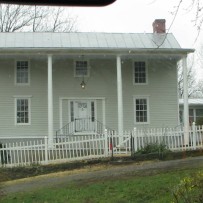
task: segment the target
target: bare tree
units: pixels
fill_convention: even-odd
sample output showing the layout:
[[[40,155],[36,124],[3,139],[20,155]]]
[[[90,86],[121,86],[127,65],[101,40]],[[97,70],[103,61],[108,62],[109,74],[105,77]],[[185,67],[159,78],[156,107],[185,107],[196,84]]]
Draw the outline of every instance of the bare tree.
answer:
[[[194,59],[196,56],[197,55],[193,55],[189,58],[188,63],[188,71],[187,75],[188,87],[188,97],[199,98],[197,97],[202,97],[203,94],[202,81],[198,81],[196,76],[196,72],[194,68],[196,67],[194,63],[194,60],[196,63],[196,60]],[[178,85],[179,97],[182,98],[183,98],[184,93],[183,84],[183,70],[182,63],[179,63],[178,66]]]
[[[203,22],[203,1],[201,0],[191,0],[191,3],[188,8],[189,11],[195,10],[195,15],[193,20],[194,24],[197,28],[198,32],[198,34],[200,33]]]
[[[174,18],[173,21],[175,20],[177,14],[181,8],[185,10],[187,12],[192,12],[194,13],[194,17],[192,19],[192,23],[193,21],[194,25],[197,29],[197,39],[200,33],[203,22],[203,1],[201,0],[179,0],[174,8],[176,9],[170,13],[174,14]],[[182,8],[182,4],[185,3],[184,6],[184,8]],[[173,22],[171,23],[173,24]]]
[[[72,32],[76,31],[76,24],[77,18],[72,16],[67,12],[66,8],[52,7],[29,6],[16,5],[6,4],[0,4],[0,32],[8,32],[29,31],[36,32],[40,31],[49,32]]]

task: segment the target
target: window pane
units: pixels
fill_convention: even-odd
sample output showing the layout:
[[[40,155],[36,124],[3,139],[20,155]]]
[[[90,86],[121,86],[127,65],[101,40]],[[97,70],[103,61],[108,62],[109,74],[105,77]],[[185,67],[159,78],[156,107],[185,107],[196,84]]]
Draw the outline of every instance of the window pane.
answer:
[[[75,66],[75,75],[78,76],[88,76],[88,65],[87,61],[76,61]]]
[[[74,108],[73,101],[70,102],[71,116],[71,122],[74,121]]]
[[[29,103],[28,99],[17,99],[17,103],[16,104],[17,106],[16,111],[17,109],[16,115],[17,119],[17,123],[29,123]]]
[[[28,83],[28,73],[29,75],[28,67],[29,69],[28,65],[28,61],[17,61],[16,64],[16,83],[23,83],[21,84],[26,83]]]
[[[91,119],[93,123],[95,120],[95,109],[94,102],[91,102]]]
[[[203,109],[196,109],[196,116],[203,116]]]
[[[136,99],[135,102],[136,107],[135,111],[136,117],[136,122],[140,122],[140,123],[144,122],[148,122],[148,120],[147,115],[148,117],[147,110],[147,99]]]
[[[134,65],[134,79],[135,83],[146,83],[146,66],[145,62],[135,62]]]

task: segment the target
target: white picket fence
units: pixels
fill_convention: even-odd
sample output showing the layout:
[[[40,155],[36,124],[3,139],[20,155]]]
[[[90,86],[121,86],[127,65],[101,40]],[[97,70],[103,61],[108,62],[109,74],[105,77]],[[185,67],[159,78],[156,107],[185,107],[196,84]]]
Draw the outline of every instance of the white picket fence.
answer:
[[[66,138],[62,138],[55,140],[51,144],[46,136],[44,139],[37,140],[39,139],[31,139],[28,141],[24,141],[20,139],[14,143],[9,142],[3,144],[3,148],[0,148],[0,163],[3,165],[8,167],[28,165],[42,164],[57,163],[66,161],[81,160],[83,159],[98,158],[106,156],[109,153],[104,150],[108,148],[107,143],[104,142],[108,139],[105,139],[105,134],[101,135],[91,134],[93,135],[77,136],[71,136]]]
[[[132,131],[125,131],[121,137],[116,131],[109,132],[105,131],[105,133],[100,135],[96,134],[78,136],[71,136],[64,138],[59,138],[50,143],[47,137],[40,139],[30,139],[26,141],[22,138],[17,140],[14,142],[5,143],[2,138],[0,140],[1,144],[0,149],[0,164],[5,167],[9,167],[29,165],[42,164],[57,163],[77,160],[81,160],[105,157],[111,156],[112,154],[117,155],[130,154],[131,151],[135,152],[149,144],[155,143],[160,144],[164,144],[169,150],[176,151],[203,149],[203,126],[194,126],[189,131],[189,136],[188,143],[185,143],[183,130],[179,128],[142,129],[135,129]]]

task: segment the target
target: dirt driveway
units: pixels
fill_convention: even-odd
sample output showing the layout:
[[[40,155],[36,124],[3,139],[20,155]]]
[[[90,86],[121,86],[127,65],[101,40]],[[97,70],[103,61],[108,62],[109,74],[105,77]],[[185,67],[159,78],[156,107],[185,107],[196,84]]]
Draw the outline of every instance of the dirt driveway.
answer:
[[[203,156],[199,157],[189,158],[179,160],[165,161],[150,161],[135,163],[122,163],[102,165],[98,165],[91,167],[87,167],[83,169],[62,172],[49,174],[47,175],[43,175],[35,177],[22,179],[13,181],[3,182],[3,192],[7,194],[8,193],[24,192],[41,188],[42,187],[62,186],[67,184],[76,183],[80,184],[83,182],[96,181],[113,178],[113,179],[128,175],[132,175],[143,176],[158,173],[164,171],[178,170],[183,169],[199,167],[203,167]]]

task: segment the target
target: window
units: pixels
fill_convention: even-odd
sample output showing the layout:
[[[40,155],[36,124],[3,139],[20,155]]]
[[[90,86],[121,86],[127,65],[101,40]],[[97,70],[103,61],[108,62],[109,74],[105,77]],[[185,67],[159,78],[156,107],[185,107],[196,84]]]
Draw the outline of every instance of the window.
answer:
[[[16,61],[16,84],[29,84],[29,62],[27,61]]]
[[[71,119],[71,122],[75,121],[74,120],[74,104],[72,100],[70,103]]]
[[[195,120],[194,110],[193,109],[189,109],[189,121],[191,125]]]
[[[148,97],[139,97],[141,98],[136,98],[134,99],[135,111],[135,123],[146,124],[150,123],[149,122],[149,110]]]
[[[15,100],[16,110],[16,114],[15,119],[16,117],[16,122],[17,126],[19,124],[30,124],[30,98],[16,98]]]
[[[196,109],[196,119],[195,120],[196,122],[201,120],[202,118],[203,120],[203,109]]]
[[[179,112],[179,121],[181,125],[183,122],[183,111],[181,109]]]
[[[147,71],[146,62],[144,61],[137,61],[135,62],[134,63],[134,84],[147,84]]]
[[[93,101],[91,103],[91,121],[94,122],[95,120],[95,105]]]
[[[88,61],[75,61],[75,72],[74,70],[75,74],[75,77],[87,77],[89,76]]]

